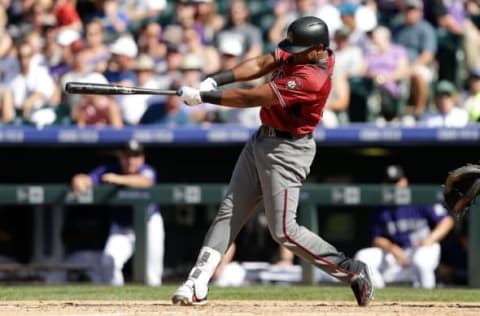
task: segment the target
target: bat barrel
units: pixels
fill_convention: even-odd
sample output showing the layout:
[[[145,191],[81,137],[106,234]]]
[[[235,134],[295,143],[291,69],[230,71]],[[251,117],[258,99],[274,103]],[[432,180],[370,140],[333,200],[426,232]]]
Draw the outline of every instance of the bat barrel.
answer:
[[[86,94],[109,95],[125,95],[138,94],[161,95],[179,95],[177,91],[173,90],[168,90],[152,89],[136,87],[129,87],[120,85],[112,84],[85,83],[83,82],[68,82],[65,86],[65,92],[72,94]]]

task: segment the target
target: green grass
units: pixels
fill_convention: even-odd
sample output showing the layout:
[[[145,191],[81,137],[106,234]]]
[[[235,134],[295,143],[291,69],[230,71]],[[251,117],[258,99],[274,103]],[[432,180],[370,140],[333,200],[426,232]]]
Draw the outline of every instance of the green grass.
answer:
[[[19,285],[15,286],[0,286],[0,300],[4,301],[9,300],[103,300],[169,300],[176,286],[170,285],[154,288],[137,285],[131,285],[119,287],[81,285],[47,286],[32,286]],[[211,287],[209,296],[209,300],[302,300],[307,301],[311,300],[328,301],[348,301],[353,299],[353,294],[347,286],[250,286],[252,287],[226,288]],[[480,302],[480,290],[463,288],[447,289],[424,290],[405,287],[390,287],[375,291],[375,301],[405,301],[418,302],[422,301],[463,302]]]

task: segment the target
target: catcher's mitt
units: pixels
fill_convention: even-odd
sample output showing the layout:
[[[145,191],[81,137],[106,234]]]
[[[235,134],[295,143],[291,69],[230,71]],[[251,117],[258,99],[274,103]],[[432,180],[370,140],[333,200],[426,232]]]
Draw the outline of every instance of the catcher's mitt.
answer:
[[[480,193],[480,165],[476,164],[468,164],[449,172],[449,173],[445,181],[443,194],[444,196],[444,201],[445,205],[449,211],[458,216],[464,215],[475,201],[476,196]]]

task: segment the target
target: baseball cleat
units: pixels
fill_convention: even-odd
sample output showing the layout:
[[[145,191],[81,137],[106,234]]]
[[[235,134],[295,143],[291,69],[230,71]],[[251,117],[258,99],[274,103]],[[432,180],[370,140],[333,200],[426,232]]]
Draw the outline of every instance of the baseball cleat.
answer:
[[[353,277],[350,285],[359,306],[366,306],[370,301],[373,297],[374,289],[370,276],[369,267],[365,264],[361,262],[361,269],[357,275]]]
[[[207,300],[208,288],[207,286],[202,287],[195,284],[193,280],[188,280],[177,289],[172,297],[172,303],[175,305],[187,306],[196,305],[203,305],[207,304]],[[199,295],[200,293],[205,295]]]

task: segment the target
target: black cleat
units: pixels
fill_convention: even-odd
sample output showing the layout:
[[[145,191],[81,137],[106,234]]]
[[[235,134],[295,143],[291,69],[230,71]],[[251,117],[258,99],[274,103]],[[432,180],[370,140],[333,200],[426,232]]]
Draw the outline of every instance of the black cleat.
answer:
[[[352,278],[350,286],[356,298],[357,302],[359,306],[366,306],[370,301],[373,298],[374,288],[370,277],[369,268],[366,264],[362,262],[358,262],[360,270],[357,275]]]

